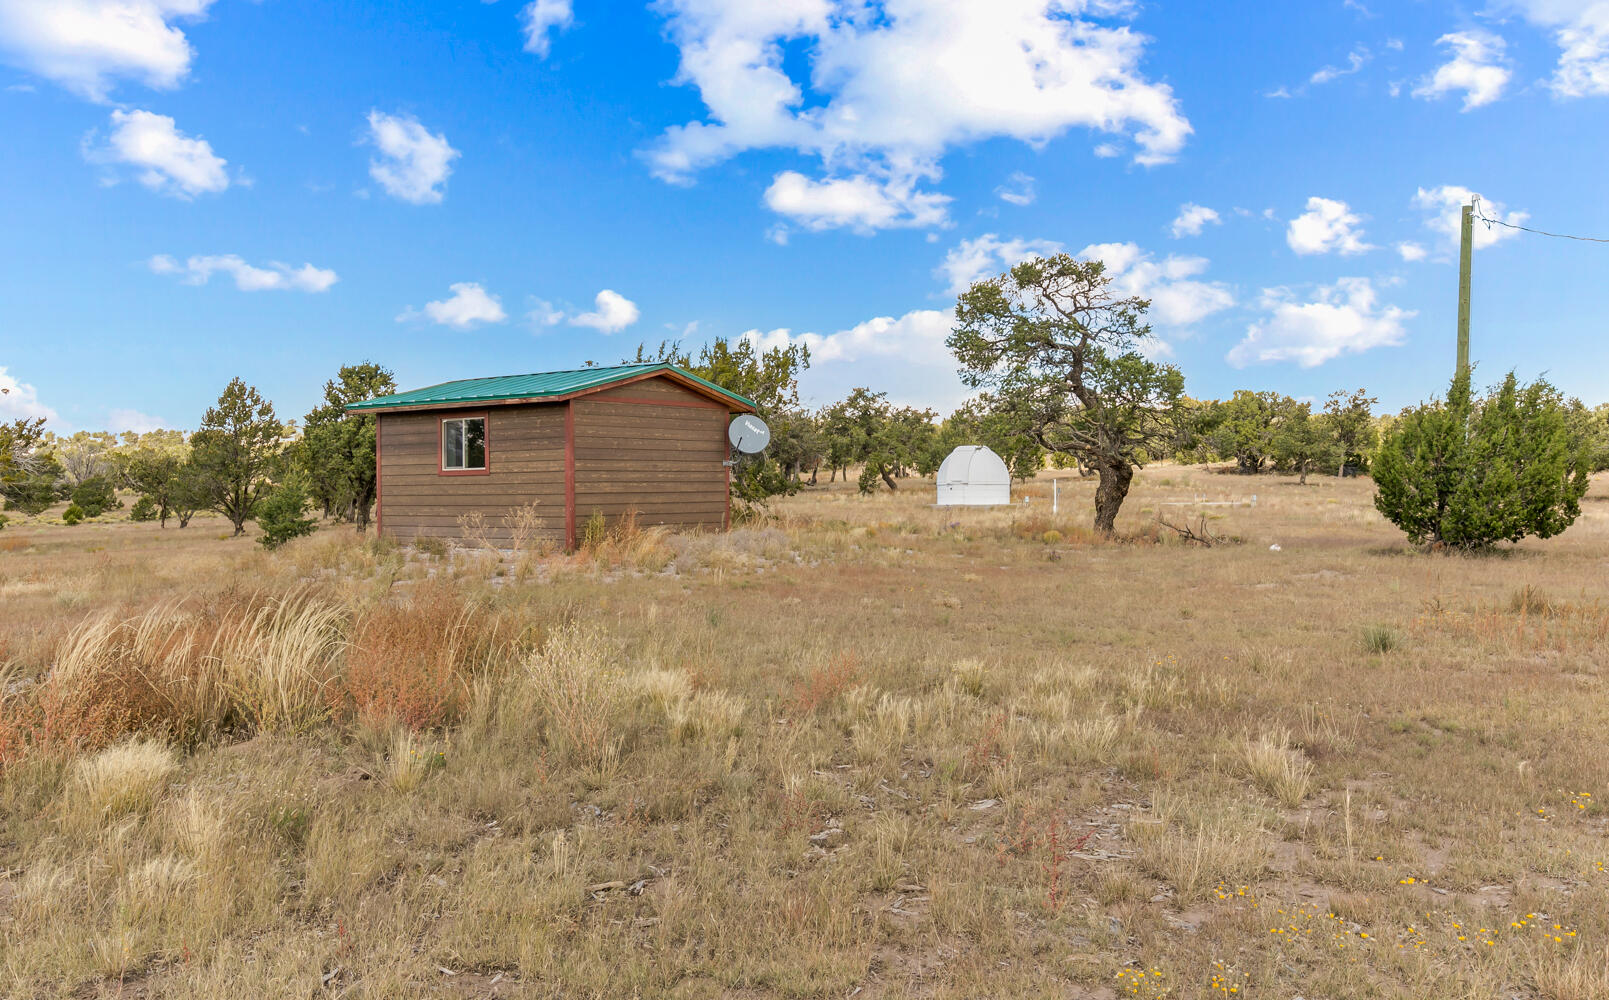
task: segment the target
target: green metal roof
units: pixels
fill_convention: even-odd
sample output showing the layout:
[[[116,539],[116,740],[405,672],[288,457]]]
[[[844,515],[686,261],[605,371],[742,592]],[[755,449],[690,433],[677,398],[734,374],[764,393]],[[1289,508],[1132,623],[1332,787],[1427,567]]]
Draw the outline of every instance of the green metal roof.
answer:
[[[750,409],[755,407],[751,400],[725,389],[678,366],[667,363],[646,363],[573,370],[459,380],[349,404],[345,408],[352,411],[488,402],[568,396],[632,378],[659,373],[673,373],[704,387],[712,393]]]

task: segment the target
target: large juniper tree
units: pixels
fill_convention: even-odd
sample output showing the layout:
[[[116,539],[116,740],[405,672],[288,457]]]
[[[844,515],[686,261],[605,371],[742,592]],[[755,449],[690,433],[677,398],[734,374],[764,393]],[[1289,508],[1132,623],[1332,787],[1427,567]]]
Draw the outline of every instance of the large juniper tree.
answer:
[[[1512,372],[1485,400],[1473,400],[1467,368],[1455,378],[1447,398],[1404,412],[1381,442],[1371,470],[1378,489],[1374,505],[1415,542],[1441,543],[1460,548],[1480,548],[1502,541],[1516,542],[1530,534],[1546,539],[1563,531],[1580,515],[1579,501],[1588,488],[1590,446],[1557,390],[1544,380],[1521,387]]]
[[[1109,536],[1137,468],[1168,448],[1174,436],[1185,381],[1177,368],[1148,359],[1138,350],[1152,334],[1144,319],[1149,300],[1117,294],[1102,262],[1060,255],[1023,261],[1001,276],[977,282],[957,300],[956,326],[947,342],[960,363],[962,381],[974,388],[987,388],[1047,452],[1072,456],[1099,476],[1095,499],[1095,528]]]

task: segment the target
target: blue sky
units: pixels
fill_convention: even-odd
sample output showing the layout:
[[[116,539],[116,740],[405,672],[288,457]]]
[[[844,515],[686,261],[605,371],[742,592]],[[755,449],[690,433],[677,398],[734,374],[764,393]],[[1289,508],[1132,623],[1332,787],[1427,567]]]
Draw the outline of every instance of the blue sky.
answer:
[[[946,411],[964,396],[943,346],[956,287],[1032,253],[1059,249],[1106,258],[1124,289],[1151,297],[1159,344],[1200,398],[1256,387],[1308,398],[1365,385],[1393,410],[1443,390],[1452,365],[1456,278],[1453,220],[1461,195],[1478,191],[1489,214],[1545,229],[1609,237],[1603,166],[1609,147],[1609,0],[1538,0],[1177,4],[1090,0],[665,0],[645,5],[577,0],[325,3],[259,0],[0,0],[0,386],[0,416],[46,414],[58,430],[192,425],[233,375],[257,385],[286,417],[300,417],[339,364],[372,359],[393,368],[404,389],[455,378],[614,362],[644,341],[750,335],[768,345],[803,338],[819,359],[802,384],[809,403],[825,405],[860,384]],[[1608,246],[1481,228],[1476,264],[1473,352],[1488,383],[1512,367],[1595,403],[1609,400]]]

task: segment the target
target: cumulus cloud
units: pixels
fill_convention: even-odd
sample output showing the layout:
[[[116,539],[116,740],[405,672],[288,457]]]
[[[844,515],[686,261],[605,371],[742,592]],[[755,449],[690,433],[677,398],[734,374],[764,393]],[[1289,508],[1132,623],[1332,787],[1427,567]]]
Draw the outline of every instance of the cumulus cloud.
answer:
[[[912,185],[894,181],[880,182],[866,176],[813,180],[793,171],[784,171],[776,176],[764,196],[768,208],[812,230],[846,227],[865,234],[885,227],[921,227],[942,224],[947,220],[948,196],[914,190]]]
[[[482,324],[502,322],[508,317],[497,296],[487,293],[479,283],[463,282],[450,285],[451,297],[443,300],[427,302],[421,312],[408,308],[396,318],[400,322],[415,320],[422,317],[440,325],[466,330]]]
[[[147,263],[154,273],[179,276],[185,284],[205,285],[214,273],[224,273],[233,278],[237,288],[244,291],[292,290],[315,293],[326,291],[339,280],[336,272],[305,263],[298,268],[276,261],[269,261],[266,267],[251,266],[236,254],[192,256],[181,262],[168,255],[155,255]]]
[[[1426,227],[1441,235],[1445,245],[1456,251],[1461,241],[1461,207],[1470,203],[1472,198],[1480,197],[1482,214],[1515,225],[1523,225],[1529,218],[1528,214],[1520,211],[1507,212],[1503,204],[1460,186],[1445,185],[1430,189],[1419,188],[1413,200],[1413,206],[1430,213],[1425,220]],[[1477,250],[1492,246],[1501,241],[1518,235],[1518,231],[1498,226],[1488,227],[1476,220],[1473,230],[1473,247]]]
[[[1503,6],[1517,10],[1534,23],[1552,31],[1561,52],[1556,71],[1548,85],[1559,97],[1609,96],[1609,0],[1508,0]]]
[[[877,317],[828,335],[809,333],[794,334],[786,327],[769,331],[749,330],[740,336],[762,350],[803,343],[810,351],[812,363],[855,362],[877,358],[894,358],[914,364],[954,365],[945,341],[954,327],[953,311],[915,310],[897,318],[890,316]]]
[[[606,334],[620,331],[633,324],[640,318],[640,312],[636,304],[613,290],[605,289],[596,294],[594,310],[569,317],[568,322],[572,325],[592,328]]]
[[[1033,203],[1036,197],[1035,178],[1018,170],[1010,176],[1006,184],[996,189],[996,194],[1000,199],[1016,206],[1023,207]]]
[[[1395,248],[1404,262],[1416,262],[1425,259],[1428,253],[1424,246],[1416,242],[1410,241],[1396,243]]]
[[[1195,236],[1201,233],[1206,224],[1221,224],[1220,215],[1216,210],[1192,203],[1186,203],[1181,206],[1179,214],[1171,224],[1170,231],[1173,238],[1177,239],[1187,236]]]
[[[36,388],[30,384],[21,382],[9,373],[7,367],[0,365],[0,420],[28,419],[43,418],[51,422],[58,420],[56,411],[40,402]]]
[[[189,73],[193,51],[184,33],[172,22],[201,18],[214,0],[0,0],[0,59],[51,80],[88,99],[105,102],[115,79],[128,78],[160,90],[177,86]]]
[[[1509,83],[1512,75],[1506,54],[1506,44],[1502,38],[1489,32],[1474,30],[1444,34],[1436,43],[1451,54],[1450,59],[1420,81],[1412,92],[1413,96],[1425,99],[1437,99],[1452,93],[1461,93],[1465,96],[1462,110],[1466,112],[1497,100]]]
[[[1335,284],[1319,286],[1308,301],[1303,301],[1287,288],[1264,289],[1260,305],[1268,314],[1248,327],[1245,338],[1226,355],[1229,363],[1239,368],[1257,362],[1295,362],[1305,368],[1315,367],[1338,356],[1401,343],[1405,337],[1404,323],[1417,313],[1379,303],[1378,294],[1368,278],[1339,278]]]
[[[903,212],[850,212],[851,224],[875,227],[882,218],[912,225],[918,217],[939,221],[933,194],[917,188],[939,178],[938,162],[947,148],[1000,136],[1040,144],[1078,126],[1121,137],[1141,164],[1165,163],[1179,152],[1191,131],[1169,86],[1149,80],[1139,67],[1148,41],[1123,20],[1132,5],[1114,0],[1002,0],[987,4],[937,0],[897,0],[874,6],[854,0],[781,0],[763,5],[720,0],[662,0],[669,37],[682,53],[676,83],[697,87],[708,117],[670,128],[644,153],[655,175],[684,184],[701,168],[753,149],[789,149],[821,158],[827,184],[864,179],[856,194],[875,184],[908,207]],[[796,69],[784,51],[804,53]],[[817,193],[796,181],[793,191]]]
[[[1233,292],[1224,283],[1195,280],[1210,266],[1206,258],[1191,256],[1169,256],[1160,261],[1134,243],[1109,243],[1088,245],[1073,256],[1104,262],[1116,294],[1148,298],[1152,304],[1149,318],[1159,326],[1183,329],[1235,304]],[[1047,257],[1064,251],[1062,244],[1046,240],[1002,239],[993,233],[962,242],[949,252],[935,272],[947,280],[947,294],[958,295],[978,280],[1002,273],[1014,265],[1030,257]]]
[[[372,109],[367,118],[369,129],[368,141],[377,148],[379,155],[370,161],[370,175],[389,195],[414,204],[433,204],[443,201],[445,184],[452,171],[452,162],[462,154],[449,144],[444,134],[432,133],[410,114],[391,115]]]
[[[109,412],[107,420],[107,430],[113,433],[131,432],[141,434],[157,430],[171,428],[172,424],[161,417],[148,415],[134,409],[114,409]]]
[[[1287,243],[1297,254],[1308,255],[1336,252],[1345,255],[1359,254],[1375,248],[1363,241],[1360,216],[1352,212],[1346,202],[1316,197],[1308,198],[1305,212],[1290,221],[1287,230]]]
[[[222,192],[230,185],[226,160],[216,155],[208,142],[199,136],[191,137],[178,130],[174,118],[142,110],[127,111],[117,110],[110,115],[111,127],[105,143],[99,143],[93,133],[84,142],[84,156],[91,162],[114,167],[124,165],[133,169],[137,181],[157,193],[188,200],[201,194]]]
[[[1143,297],[1152,301],[1148,319],[1156,325],[1174,329],[1185,329],[1235,304],[1234,294],[1225,283],[1194,280],[1206,271],[1210,263],[1206,258],[1195,256],[1169,256],[1159,261],[1134,243],[1107,243],[1088,246],[1075,255],[1081,259],[1104,261],[1113,290],[1122,295]]]
[[[520,17],[526,39],[524,49],[544,59],[549,54],[553,35],[566,29],[574,23],[571,0],[533,0],[523,8]]]
[[[964,240],[949,252],[936,270],[946,281],[946,294],[957,297],[978,280],[1005,272],[1014,265],[1030,257],[1046,257],[1062,251],[1062,245],[1053,241],[1012,239],[1004,240],[992,233],[969,240]]]

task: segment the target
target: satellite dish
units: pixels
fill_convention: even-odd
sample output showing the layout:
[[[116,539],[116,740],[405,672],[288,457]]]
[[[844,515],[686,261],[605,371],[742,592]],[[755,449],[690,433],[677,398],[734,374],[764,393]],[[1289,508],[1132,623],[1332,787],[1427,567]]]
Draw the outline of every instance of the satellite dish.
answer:
[[[753,454],[763,451],[769,443],[771,434],[766,424],[754,415],[741,415],[730,423],[728,434],[729,440],[734,449],[743,454]]]

